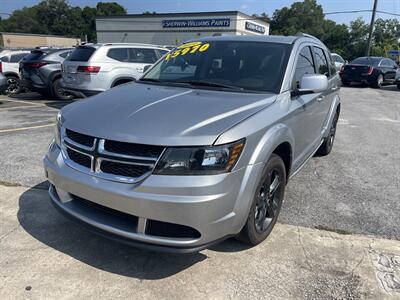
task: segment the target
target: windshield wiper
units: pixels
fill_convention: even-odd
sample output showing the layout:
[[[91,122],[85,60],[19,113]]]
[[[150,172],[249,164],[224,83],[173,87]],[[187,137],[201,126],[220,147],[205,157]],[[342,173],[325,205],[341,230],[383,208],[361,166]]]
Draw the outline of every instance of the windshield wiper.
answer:
[[[156,82],[163,82],[161,80],[152,78],[142,78],[137,81],[141,81]]]
[[[239,87],[225,84],[212,82],[195,80],[185,80],[183,81],[175,81],[175,83],[181,83],[188,84],[194,86],[216,87],[231,89],[238,90],[244,90],[244,88]]]

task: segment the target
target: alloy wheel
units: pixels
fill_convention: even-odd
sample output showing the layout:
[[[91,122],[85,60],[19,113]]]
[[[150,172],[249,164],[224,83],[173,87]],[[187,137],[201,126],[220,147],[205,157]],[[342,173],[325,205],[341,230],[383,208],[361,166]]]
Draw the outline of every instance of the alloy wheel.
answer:
[[[264,233],[277,217],[279,209],[279,205],[281,189],[281,179],[277,170],[273,170],[268,174],[266,179],[259,189],[257,203],[255,207],[255,226],[257,233]]]
[[[16,79],[12,77],[8,78],[7,77],[7,82],[8,86],[6,90],[6,94],[17,94],[20,88],[19,81]]]

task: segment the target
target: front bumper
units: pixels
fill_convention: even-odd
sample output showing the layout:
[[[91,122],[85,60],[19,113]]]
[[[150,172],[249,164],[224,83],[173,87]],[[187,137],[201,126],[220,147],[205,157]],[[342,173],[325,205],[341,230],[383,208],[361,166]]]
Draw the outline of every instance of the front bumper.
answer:
[[[44,160],[44,166],[47,177],[51,184],[50,191],[51,200],[57,209],[70,217],[83,223],[103,235],[136,246],[144,246],[153,250],[172,252],[189,252],[198,251],[209,246],[215,242],[238,233],[245,223],[258,177],[262,170],[263,164],[251,165],[231,173],[227,174],[208,176],[161,176],[151,175],[139,184],[129,184],[110,181],[85,174],[71,168],[64,163],[60,150],[57,146],[52,146]],[[186,226],[197,231],[200,236],[186,237],[174,237],[148,233],[143,225],[153,221]],[[107,214],[83,205],[76,198],[84,199],[88,202],[139,219],[136,223],[114,214]]]

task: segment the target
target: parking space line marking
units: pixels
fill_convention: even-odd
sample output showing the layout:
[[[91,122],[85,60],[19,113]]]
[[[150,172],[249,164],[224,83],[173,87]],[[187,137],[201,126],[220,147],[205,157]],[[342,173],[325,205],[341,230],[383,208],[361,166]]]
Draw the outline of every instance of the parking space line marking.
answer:
[[[0,130],[0,133],[4,133],[20,131],[33,129],[42,128],[53,126],[55,125],[54,123],[50,123],[50,124],[39,125],[35,126],[24,127],[18,128],[8,129]]]
[[[4,107],[0,107],[0,111],[8,110],[12,109],[21,108],[25,108],[38,107],[42,107],[42,105],[38,104],[31,104],[29,105],[20,106]]]
[[[20,103],[28,104],[26,103],[33,105],[40,105],[45,106],[45,104],[41,103],[37,103],[29,101],[18,100],[4,99],[0,99],[0,101],[6,101]]]

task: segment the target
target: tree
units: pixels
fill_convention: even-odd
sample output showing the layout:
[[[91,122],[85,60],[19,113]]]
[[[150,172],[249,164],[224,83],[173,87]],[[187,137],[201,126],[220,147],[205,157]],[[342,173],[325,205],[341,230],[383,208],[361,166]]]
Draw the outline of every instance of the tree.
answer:
[[[3,20],[0,19],[0,31],[41,34],[50,34],[74,37],[78,37],[82,39],[87,35],[89,41],[96,42],[96,25],[95,23],[96,15],[105,15],[126,14],[126,9],[122,6],[114,2],[99,2],[95,8],[86,6],[83,10],[79,7],[71,7],[66,0],[44,0],[34,6],[14,11],[12,15],[7,19]]]
[[[99,2],[96,7],[97,13],[97,15],[120,15],[125,14],[127,13],[126,9],[122,6],[115,2]]]

